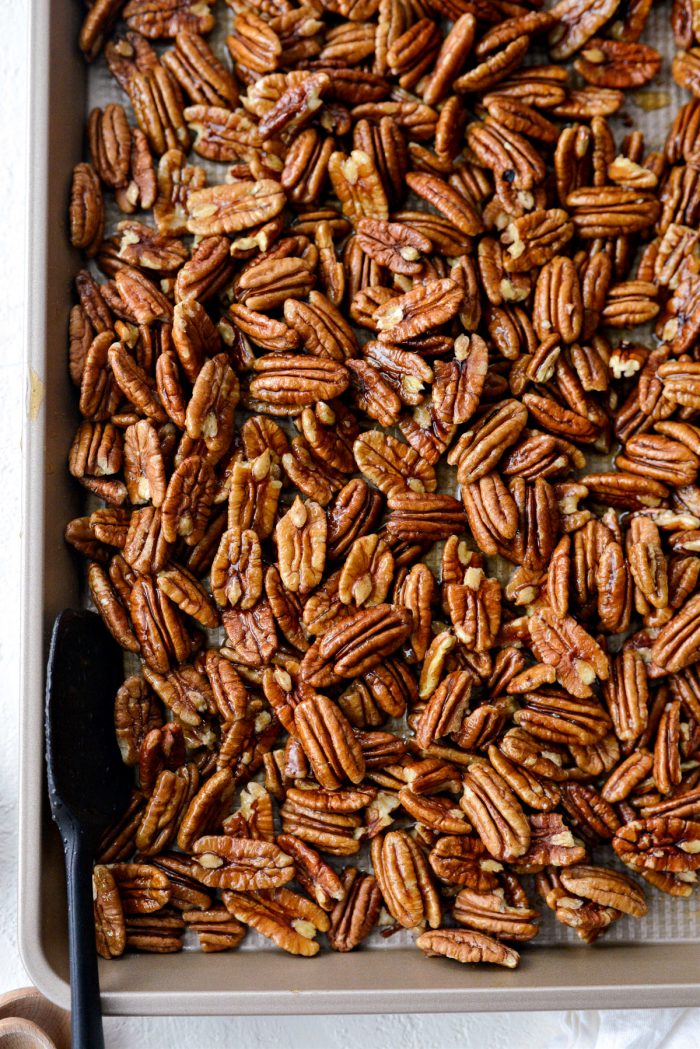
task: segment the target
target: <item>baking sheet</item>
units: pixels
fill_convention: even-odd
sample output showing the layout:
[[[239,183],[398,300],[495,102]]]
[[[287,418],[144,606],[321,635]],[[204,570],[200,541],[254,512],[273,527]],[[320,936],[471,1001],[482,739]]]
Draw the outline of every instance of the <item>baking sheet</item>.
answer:
[[[689,1004],[697,1000],[700,932],[700,899],[675,900],[649,889],[650,914],[640,922],[624,917],[609,930],[594,949],[581,947],[579,940],[542,906],[542,934],[524,951],[521,969],[506,974],[426,960],[412,947],[413,935],[406,931],[387,938],[375,933],[368,950],[348,956],[325,954],[311,960],[290,959],[256,934],[250,933],[242,950],[228,955],[153,958],[144,954],[101,965],[104,1008],[115,1013],[347,1012],[570,1007]],[[66,96],[66,85],[81,93],[74,46],[80,13],[69,0],[33,0],[32,53],[34,57],[32,191],[28,376],[42,395],[26,427],[23,667],[24,696],[22,777],[20,939],[24,961],[34,981],[56,1001],[67,1002],[64,915],[50,903],[62,892],[61,857],[55,832],[48,828],[40,762],[44,646],[55,610],[73,602],[78,577],[60,537],[65,519],[81,511],[79,495],[66,476],[65,460],[71,433],[78,421],[74,392],[65,381],[65,329],[77,257],[65,244],[64,208],[70,168],[81,156],[82,121]],[[674,50],[668,28],[669,2],[654,5],[646,38],[661,48],[667,60],[659,82],[631,97],[613,123],[618,143],[633,126],[645,130],[648,149],[661,148],[671,119],[688,95],[670,82],[669,60]],[[101,60],[86,74],[86,110],[115,98],[130,107]],[[219,55],[233,14],[219,4],[220,23],[212,39]],[[398,952],[390,967],[381,962],[386,950]],[[608,849],[597,852],[596,861],[611,862]],[[678,944],[672,953],[663,948],[666,943]]]

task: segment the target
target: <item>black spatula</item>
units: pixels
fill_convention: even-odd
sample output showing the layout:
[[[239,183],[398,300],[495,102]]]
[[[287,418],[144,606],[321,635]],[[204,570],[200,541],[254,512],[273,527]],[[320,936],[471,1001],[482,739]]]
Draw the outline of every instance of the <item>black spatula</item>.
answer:
[[[92,880],[91,876],[94,851],[103,831],[124,812],[129,800],[132,776],[121,760],[115,736],[113,713],[114,696],[123,678],[122,654],[97,615],[92,612],[65,610],[56,619],[52,635],[47,676],[45,719],[46,755],[50,801],[53,817],[59,828],[64,845],[67,879],[72,1028],[72,1049],[104,1049],[93,914]]]

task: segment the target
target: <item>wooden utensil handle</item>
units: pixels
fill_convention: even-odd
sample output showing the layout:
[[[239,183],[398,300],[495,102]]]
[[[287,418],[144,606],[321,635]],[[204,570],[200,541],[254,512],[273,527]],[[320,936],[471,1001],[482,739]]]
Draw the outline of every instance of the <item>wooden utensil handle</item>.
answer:
[[[93,910],[92,881],[92,849],[84,834],[76,827],[72,834],[64,839],[68,893],[69,950],[72,1022],[71,1027],[71,1049],[104,1049]]]

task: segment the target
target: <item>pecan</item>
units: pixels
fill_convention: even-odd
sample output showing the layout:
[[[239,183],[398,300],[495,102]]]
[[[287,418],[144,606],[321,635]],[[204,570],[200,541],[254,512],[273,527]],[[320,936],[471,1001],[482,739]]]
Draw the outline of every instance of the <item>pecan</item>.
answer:
[[[305,655],[301,665],[301,676],[311,687],[324,687],[336,683],[341,679],[356,677],[380,663],[403,643],[412,631],[412,616],[409,610],[400,606],[380,604],[369,609],[359,611],[329,628],[311,647]]]
[[[273,71],[278,64],[282,53],[282,47],[278,36],[267,23],[252,10],[242,10],[233,18],[232,35],[227,38],[227,45],[234,61],[259,74]]]
[[[612,842],[613,849],[622,861],[636,870],[648,870],[674,873],[697,870],[700,865],[700,828],[696,822],[674,817],[659,816],[627,823],[618,830]]]
[[[279,497],[282,485],[276,474],[271,454],[268,449],[250,462],[236,462],[231,473],[228,512],[228,524],[230,528],[253,529],[261,540],[269,537],[273,531]]]
[[[95,255],[102,240],[104,228],[104,212],[102,195],[99,180],[89,164],[81,163],[74,168],[71,188],[70,211],[70,239],[74,247],[84,249],[88,256]]]
[[[343,365],[333,360],[282,354],[274,354],[257,359],[255,366],[255,376],[250,383],[250,393],[268,406],[268,410],[282,410],[291,409],[296,415],[306,406],[321,400],[329,400],[343,393],[349,382],[348,371]]]
[[[477,931],[450,928],[424,932],[416,939],[416,945],[428,956],[443,956],[462,963],[486,963],[499,965],[509,968],[516,968],[520,959],[517,952],[494,939]]]
[[[232,837],[227,835],[211,836],[206,835],[193,842],[193,854],[197,864],[193,869],[194,876],[208,887],[246,891],[278,888],[294,878],[294,860],[275,845],[266,841]]]
[[[504,779],[487,763],[474,763],[464,775],[464,791],[460,803],[490,854],[495,860],[504,861],[515,859],[527,852],[530,841],[530,830],[527,820],[517,799]]]
[[[358,242],[364,252],[379,263],[394,272],[410,275],[420,273],[424,263],[423,256],[430,253],[432,247],[428,238],[407,226],[375,219],[361,218],[357,225]]]
[[[352,950],[360,944],[370,932],[378,919],[381,902],[381,896],[375,877],[348,866],[343,872],[341,878],[343,897],[334,907],[330,915],[330,927],[328,931],[328,938],[331,948],[336,951],[345,952]]]
[[[310,290],[307,303],[290,298],[284,302],[284,314],[287,324],[297,333],[307,352],[320,357],[325,357],[341,362],[356,355],[357,349],[356,337],[338,309],[326,297],[316,290]]]
[[[339,152],[332,153],[328,162],[328,173],[345,215],[355,224],[362,218],[388,220],[388,203],[381,179],[372,157],[362,149],[354,149],[349,156]]]
[[[579,937],[587,944],[593,943],[604,930],[621,917],[622,912],[613,907],[606,907],[567,893],[557,872],[551,870],[537,875],[536,882],[538,890],[561,923],[574,929]]]
[[[584,46],[614,13],[619,5],[619,0],[560,0],[551,13],[557,20],[557,24],[549,31],[549,47],[552,58],[559,61],[568,58]]]
[[[413,629],[408,640],[408,652],[404,657],[410,662],[422,662],[427,650],[431,634],[432,613],[431,608],[436,586],[433,574],[426,565],[418,564],[411,568],[395,592],[395,602],[408,608],[413,617]]]
[[[404,831],[390,831],[385,835],[373,839],[371,849],[372,863],[379,888],[389,911],[399,924],[406,928],[413,928],[425,924],[434,929],[439,926],[441,918],[440,902],[424,856],[419,847]]]
[[[327,793],[290,788],[281,808],[283,831],[309,843],[317,848],[336,856],[348,856],[359,852],[362,818],[358,813],[368,802],[368,795],[364,792],[341,791],[335,792],[330,800]]]
[[[451,496],[407,491],[392,494],[388,500],[390,512],[386,524],[387,534],[395,539],[434,542],[462,531],[464,523],[464,514],[458,501]]]
[[[193,103],[206,104],[218,106],[234,106],[238,100],[238,92],[234,78],[218,59],[198,32],[185,29],[180,29],[175,38],[175,49],[165,53],[160,61],[178,82]]]
[[[548,609],[544,608],[535,613],[529,621],[531,643],[536,656],[543,662],[555,667],[558,681],[573,695],[583,698],[591,695],[591,685],[596,677],[606,680],[609,675],[608,659],[600,647],[586,631],[569,615],[559,619]]]
[[[429,863],[436,875],[442,880],[452,884],[466,886],[479,893],[491,891],[499,887],[498,874],[503,869],[501,864],[490,857],[480,838],[466,835],[440,837],[429,855]]]
[[[221,233],[231,234],[254,227],[275,217],[284,207],[285,198],[277,183],[268,178],[253,182],[244,180],[234,183],[196,190],[188,194],[186,205],[188,214],[187,228],[189,232],[206,237]]]
[[[187,927],[196,933],[202,952],[207,953],[218,952],[237,948],[245,936],[246,931],[245,926],[234,920],[224,907],[216,907],[211,909],[193,910],[183,913],[183,919]]]
[[[220,607],[240,605],[241,610],[250,609],[256,604],[262,592],[263,576],[260,542],[256,532],[250,529],[242,531],[235,528],[228,530],[222,535],[219,548],[211,567],[211,581],[212,595]]]
[[[295,730],[318,780],[321,785],[329,789],[337,788],[346,777],[353,783],[358,783],[363,779],[365,765],[361,749],[347,720],[339,709],[328,699],[317,695],[299,704],[294,711]]]
[[[79,37],[79,46],[88,61],[93,61],[101,51],[104,43],[123,4],[123,0],[97,0],[85,15]]]
[[[370,606],[379,604],[386,598],[393,575],[394,565],[393,556],[385,543],[376,534],[357,538],[348,552],[339,580],[339,598],[345,604],[353,603],[359,607],[363,605]]]
[[[464,888],[456,895],[453,911],[453,918],[461,925],[479,932],[486,932],[508,941],[527,941],[537,936],[538,928],[536,922],[537,912],[526,906],[513,905],[505,899],[504,889],[497,889],[487,893],[478,893],[468,888]]]
[[[501,239],[507,247],[504,257],[504,265],[507,272],[520,273],[544,264],[555,256],[574,234],[574,224],[563,209],[554,208],[546,211],[538,210],[516,219],[508,225]],[[653,213],[649,224],[653,223],[655,217]]]
[[[228,890],[222,892],[222,899],[228,911],[239,921],[251,926],[289,953],[309,957],[318,953],[319,945],[314,938],[317,932],[329,930],[330,921],[325,912],[315,904],[285,888],[273,890],[265,895],[255,892],[246,894]]]
[[[464,433],[450,451],[446,460],[452,465],[457,465],[459,483],[468,486],[486,476],[495,466],[506,448],[515,443],[523,430],[527,419],[527,410],[516,400],[506,400],[499,405],[486,412],[473,427]]]
[[[438,177],[427,173],[411,173],[405,178],[411,190],[430,204],[461,232],[468,236],[473,236],[482,232],[483,228],[480,216],[467,200],[447,183]]]
[[[360,471],[387,496],[401,491],[434,492],[437,486],[435,472],[429,464],[423,461],[414,449],[379,431],[368,431],[359,436],[353,446],[354,457]]]
[[[488,55],[483,61],[454,81],[453,88],[461,92],[487,91],[509,76],[521,64],[530,42],[529,37],[523,34],[508,42],[502,50]]]
[[[184,929],[184,923],[183,918],[166,908],[158,914],[131,916],[126,920],[126,946],[131,949],[160,954],[179,952],[182,948],[182,941],[181,936]]]
[[[628,649],[620,653],[610,661],[610,677],[603,687],[603,694],[614,724],[616,734],[622,740],[636,740],[646,727],[648,712],[648,688],[647,675],[643,659],[638,653]]]
[[[274,619],[269,603],[261,599],[254,607],[248,610],[225,610],[222,617],[233,660],[253,668],[259,668],[267,665],[277,650],[278,644]]]
[[[680,731],[680,714],[681,708],[680,701],[674,701],[665,705],[658,724],[656,741],[654,751],[653,778],[657,788],[661,794],[667,795],[680,784],[682,779],[681,756],[679,745]]]
[[[160,443],[155,429],[151,421],[146,419],[133,424],[126,429],[124,436],[124,472],[129,498],[133,505],[149,503],[156,507],[161,506],[165,497],[166,487],[165,468]]]
[[[191,852],[196,838],[212,832],[220,826],[223,816],[228,813],[233,799],[234,789],[234,778],[230,769],[224,768],[215,773],[204,783],[190,801],[188,806],[181,818],[177,838],[178,847],[185,852]]]
[[[432,72],[423,91],[423,100],[428,105],[434,105],[442,101],[453,85],[456,74],[463,68],[474,42],[476,25],[476,21],[472,12],[466,12],[458,17],[443,41]]]
[[[462,294],[457,284],[449,278],[420,285],[403,295],[390,300],[376,311],[375,316],[380,342],[402,342],[415,337],[449,320],[458,310],[461,302]]]
[[[205,532],[214,494],[214,478],[211,468],[205,460],[198,456],[193,455],[183,460],[171,477],[162,506],[162,524],[163,536],[167,542],[174,542],[181,536],[187,545],[194,546],[201,540]]]
[[[92,874],[95,929],[97,945],[97,950],[101,957],[108,959],[122,956],[126,945],[126,932],[124,914],[117,884],[109,868],[100,864],[95,867]]]
[[[564,692],[554,689],[547,690],[543,689],[538,692],[529,692],[524,695],[525,707],[514,715],[514,721],[538,738],[557,743],[579,744],[583,745],[596,743],[604,736],[610,727],[610,720],[601,706],[596,701],[586,701],[582,696],[577,701],[571,698]]]
[[[432,407],[437,417],[449,424],[462,424],[467,423],[476,410],[485,385],[488,361],[488,351],[485,342],[477,335],[468,336],[461,335],[455,341],[455,362],[436,361],[434,366],[435,378],[432,391]]]
[[[285,587],[294,593],[306,594],[321,581],[325,562],[327,525],[325,512],[318,504],[311,501],[304,505],[298,497],[291,508],[278,522],[275,532],[278,550],[278,561],[281,579]]]
[[[202,3],[196,0],[162,0],[156,8],[150,0],[129,0],[123,11],[123,16],[130,28],[152,39],[174,36],[181,31],[188,30],[192,32],[207,33],[214,27],[214,17],[210,10],[211,0],[206,0]]]
[[[542,340],[555,333],[563,342],[568,344],[576,342],[580,335],[583,321],[583,308],[580,285],[577,272],[572,261],[565,257],[557,256],[542,268],[538,277],[533,305],[535,329]]]
[[[186,412],[185,425],[188,436],[194,440],[201,438],[207,448],[209,461],[215,463],[229,447],[234,427],[234,411],[238,401],[239,391],[238,381],[224,354],[219,354],[204,363],[196,378]]]
[[[494,745],[489,745],[488,750],[488,757],[491,764],[496,771],[506,782],[516,795],[530,807],[540,811],[548,812],[555,807],[560,798],[559,790],[553,782],[549,782],[538,776],[523,765],[518,765],[503,753]]]
[[[402,787],[398,794],[398,800],[405,811],[411,815],[418,823],[437,832],[449,834],[464,834],[469,832],[471,828],[464,815],[453,800],[440,795],[435,794],[428,796],[414,793],[410,786]]]
[[[165,874],[149,864],[137,863],[113,863],[108,869],[117,888],[125,916],[149,914],[159,910],[169,902],[171,890],[168,878]]]
[[[123,761],[130,766],[138,763],[142,745],[149,732],[162,726],[163,720],[158,704],[143,678],[134,676],[127,678],[117,693],[114,712],[116,735]]]
[[[151,579],[140,577],[134,585],[130,600],[130,613],[135,635],[139,642],[142,656],[150,667],[160,673],[167,673],[173,662],[183,662],[190,654],[190,641],[175,607],[165,595],[160,593]]]
[[[563,869],[560,874],[561,882],[565,889],[580,897],[591,900],[603,906],[611,907],[636,917],[643,917],[648,910],[643,891],[629,876],[608,868],[585,865],[575,865]]]
[[[657,636],[652,646],[651,652],[653,663],[667,673],[674,673],[695,662],[700,656],[698,645],[700,638],[696,638],[696,624],[700,615],[700,596],[690,598],[662,629]]]

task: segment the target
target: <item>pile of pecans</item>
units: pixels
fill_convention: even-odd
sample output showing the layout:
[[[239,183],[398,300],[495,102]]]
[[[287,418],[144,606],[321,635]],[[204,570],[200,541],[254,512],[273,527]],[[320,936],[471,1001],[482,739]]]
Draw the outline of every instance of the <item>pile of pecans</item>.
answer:
[[[97,940],[105,958],[130,949],[177,952],[189,927],[205,952],[236,948],[250,926],[291,954],[314,956],[322,933],[332,950],[351,951],[376,927],[413,929],[424,953],[513,967],[539,925],[526,885],[588,944],[622,915],[645,915],[645,892],[621,865],[663,893],[688,897],[700,866],[700,558],[700,19],[697,3],[675,0],[671,14],[679,45],[672,74],[696,96],[677,113],[663,152],[646,153],[642,133],[633,129],[617,146],[607,119],[661,70],[660,53],[640,40],[652,0],[563,0],[546,12],[536,0],[233,0],[217,11],[229,58],[207,43],[216,15],[207,0],[95,0],[79,39],[88,61],[103,53],[122,98],[89,114],[89,161],[74,168],[70,209],[71,242],[94,261],[78,274],[70,327],[70,369],[83,417],[69,453],[70,472],[102,505],[67,525],[66,540],[87,558],[91,598],[109,630],[138,666],[115,697],[115,722],[123,757],[139,777],[128,812],[103,842],[95,875]],[[105,236],[105,200],[125,216]],[[621,863],[605,867],[593,851],[608,843]]]

